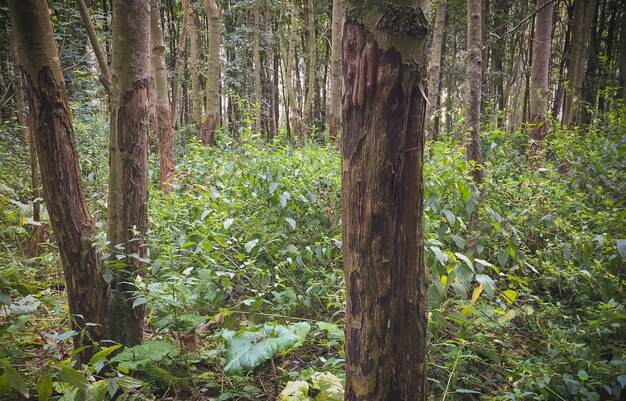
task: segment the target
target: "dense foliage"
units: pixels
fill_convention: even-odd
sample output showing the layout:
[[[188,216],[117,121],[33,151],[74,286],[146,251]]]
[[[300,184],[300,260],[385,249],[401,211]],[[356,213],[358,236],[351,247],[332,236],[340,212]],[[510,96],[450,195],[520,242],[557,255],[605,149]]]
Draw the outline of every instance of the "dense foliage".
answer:
[[[2,246],[0,253],[0,393],[5,400],[38,394],[39,399],[186,399],[241,400],[249,399],[342,400],[343,314],[345,296],[341,260],[340,158],[336,146],[311,143],[295,148],[282,137],[272,144],[258,142],[245,122],[236,139],[223,132],[216,147],[206,149],[195,142],[194,129],[179,130],[176,187],[170,195],[160,192],[156,173],[151,182],[147,274],[136,279],[135,305],[146,304],[148,317],[144,344],[122,350],[116,344],[104,344],[86,367],[73,365],[70,339],[81,334],[70,330],[60,261],[46,224],[32,221],[25,145],[18,141],[14,125],[5,124],[0,127],[0,235]],[[451,133],[428,145],[426,169],[425,223],[427,263],[430,269],[429,381],[432,399],[537,400],[616,400],[626,392],[626,210],[625,206],[626,120],[610,115],[600,124],[576,131],[556,129],[550,137],[548,160],[540,169],[531,168],[524,151],[525,132],[512,134],[495,128],[483,132],[486,178],[485,198],[479,204],[462,146]],[[85,190],[99,227],[106,227],[107,131],[106,116],[75,106],[75,123]],[[474,207],[480,207],[481,224],[476,257],[469,256],[467,219]],[[105,278],[126,265],[123,257],[104,253]],[[104,248],[104,233],[96,242]]]

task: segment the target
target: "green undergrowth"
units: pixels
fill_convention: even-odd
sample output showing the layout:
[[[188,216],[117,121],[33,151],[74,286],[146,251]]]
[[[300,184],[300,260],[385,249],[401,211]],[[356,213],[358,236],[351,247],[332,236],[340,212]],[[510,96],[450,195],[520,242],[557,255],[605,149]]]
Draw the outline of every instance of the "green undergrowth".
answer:
[[[156,157],[151,156],[150,224],[147,241],[146,276],[136,278],[135,305],[146,305],[145,343],[125,350],[108,343],[84,367],[73,364],[70,331],[62,272],[54,243],[48,236],[35,245],[29,241],[40,225],[33,221],[25,149],[11,125],[0,126],[0,303],[0,393],[4,399],[79,399],[342,400],[345,295],[341,261],[341,162],[336,146],[311,143],[300,146],[261,143],[244,132],[238,140],[223,134],[217,147],[205,148],[193,141],[194,129],[179,130],[175,189],[167,195],[158,189]],[[424,221],[426,261],[430,270],[428,374],[431,400],[619,400],[626,390],[626,238],[625,185],[626,151],[624,122],[610,116],[600,125],[579,131],[553,130],[544,165],[532,167],[520,147],[525,137],[494,130],[482,132],[486,182],[482,202],[470,179],[463,145],[443,135],[426,153]],[[87,199],[99,228],[106,226],[107,118],[76,112],[76,132]],[[473,254],[468,226],[469,215],[477,207],[481,220]],[[114,255],[104,255],[112,270],[125,264]]]

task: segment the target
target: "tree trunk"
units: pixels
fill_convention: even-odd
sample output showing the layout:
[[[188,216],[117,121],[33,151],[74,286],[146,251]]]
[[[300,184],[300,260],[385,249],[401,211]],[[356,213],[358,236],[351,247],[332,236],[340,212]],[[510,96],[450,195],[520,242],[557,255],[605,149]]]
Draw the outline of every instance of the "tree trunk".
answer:
[[[468,8],[467,56],[466,128],[467,134],[467,159],[471,164],[471,174],[474,182],[480,191],[483,182],[482,161],[480,137],[481,100],[482,78],[481,58],[482,56],[482,29],[481,0],[468,0],[467,4]],[[478,226],[478,208],[476,204],[470,215],[469,228],[472,233],[476,233]],[[473,238],[470,242],[472,249],[475,242]]]
[[[176,129],[176,121],[178,117],[178,110],[180,99],[180,72],[183,59],[183,54],[185,50],[188,33],[188,16],[189,0],[182,0],[183,18],[183,24],[179,34],[178,45],[176,49],[173,75],[171,107],[172,127]],[[181,117],[181,119],[181,125],[183,122]]]
[[[144,242],[147,226],[147,154],[150,72],[150,38],[149,34],[150,8],[149,0],[113,0],[112,46],[113,50],[112,69],[113,95],[111,105],[110,164],[109,200],[108,205],[108,239],[115,262],[113,279],[110,284],[110,315],[117,317],[111,320],[109,338],[126,345],[135,345],[142,341],[144,313],[143,305],[133,308],[134,288],[133,282],[136,276],[143,274],[145,267],[141,260],[146,254]]]
[[[92,242],[98,231],[93,222],[84,197],[71,115],[48,9],[46,2],[35,0],[10,0],[9,5],[16,40],[21,72],[29,102],[33,139],[36,143],[43,184],[44,198],[59,249],[65,276],[69,307],[72,318],[72,328],[82,333],[74,337],[75,348],[93,345],[104,338],[103,332],[107,325],[106,285],[102,278],[98,256]],[[78,356],[81,361],[86,363],[97,350],[90,346]]]
[[[331,45],[331,50],[330,65],[331,69],[330,78],[330,90],[328,116],[328,122],[329,138],[333,143],[337,138],[341,129],[341,76],[342,72],[341,67],[341,50],[342,28],[344,16],[341,4],[341,0],[333,0],[332,7]]]
[[[622,89],[622,96],[623,108],[626,112],[626,12],[623,12],[622,17],[621,41],[620,45],[621,49],[620,59],[619,60],[621,73]]]
[[[405,5],[405,1],[382,1],[384,7],[373,6],[371,2],[344,1],[347,17],[343,32],[343,75],[344,79],[342,155],[343,163],[342,188],[344,274],[347,287],[345,333],[346,376],[345,401],[426,401],[426,373],[425,368],[427,327],[426,274],[424,265],[422,220],[424,123],[426,103],[424,81],[426,64],[425,49],[428,22],[419,8]]]
[[[441,62],[443,53],[446,7],[446,0],[437,0],[437,4],[433,35],[433,41],[430,55],[429,70],[429,79],[428,94],[430,103],[427,105],[426,120],[426,127],[427,139],[432,140],[436,135],[433,129],[433,114],[436,110],[439,99],[439,93],[441,70]]]
[[[304,108],[304,124],[306,131],[309,136],[314,132],[314,123],[313,119],[314,113],[314,100],[316,91],[317,71],[317,41],[315,29],[315,2],[312,0],[307,0],[307,5],[305,9],[307,37],[307,43],[306,47],[307,53],[307,59],[306,88],[306,96]]]
[[[569,87],[566,93],[564,101],[564,111],[562,123],[570,128],[577,124],[577,117],[580,106],[580,99],[585,70],[585,65],[587,58],[587,45],[591,27],[591,24],[595,8],[595,0],[574,0],[574,25],[572,36],[572,50],[568,67],[568,75]]]
[[[77,0],[78,7],[80,12],[83,23],[88,34],[89,39],[98,63],[100,74],[100,80],[102,83],[108,96],[111,97],[111,82],[110,73],[108,67],[106,55],[103,53],[89,15],[89,12],[84,0]]]
[[[154,73],[154,79],[156,91],[156,111],[157,135],[159,142],[160,170],[160,185],[162,190],[169,193],[172,189],[171,184],[175,172],[174,165],[174,131],[171,121],[170,106],[168,97],[167,78],[167,73],[165,59],[165,49],[160,14],[159,0],[151,0],[150,35],[152,46],[151,62]]]
[[[215,130],[219,127],[220,113],[220,95],[219,91],[220,81],[220,63],[219,59],[220,37],[220,27],[219,10],[215,0],[205,0],[204,5],[208,20],[209,29],[208,36],[208,52],[207,73],[206,94],[207,98],[206,109],[206,117],[203,125],[202,140],[205,145],[213,145],[215,141]]]
[[[296,61],[296,50],[298,26],[298,12],[296,4],[294,0],[294,5],[291,11],[291,22],[289,42],[289,46],[285,71],[284,83],[287,88],[287,96],[289,105],[291,121],[291,127],[293,131],[293,139],[300,142],[301,136],[301,120],[299,108],[297,104],[296,93],[293,80],[294,74],[294,70],[298,70],[296,65],[294,69],[294,64]]]
[[[548,93],[549,77],[549,66],[551,50],[552,28],[552,23],[554,8],[554,3],[545,4],[550,0],[537,0],[537,9],[539,9],[535,19],[534,45],[533,46],[530,97],[530,117],[529,146],[528,151],[530,157],[540,164],[543,159],[544,141],[549,130],[547,97]]]
[[[202,128],[202,99],[200,93],[200,87],[198,70],[197,39],[197,28],[193,8],[189,6],[187,10],[188,31],[190,44],[190,55],[189,59],[191,75],[191,95],[192,117],[196,128],[200,131]]]
[[[255,78],[255,103],[254,107],[255,111],[255,132],[259,139],[262,135],[262,97],[261,74],[260,36],[260,10],[261,6],[260,4],[261,0],[254,0],[254,53],[253,58]]]

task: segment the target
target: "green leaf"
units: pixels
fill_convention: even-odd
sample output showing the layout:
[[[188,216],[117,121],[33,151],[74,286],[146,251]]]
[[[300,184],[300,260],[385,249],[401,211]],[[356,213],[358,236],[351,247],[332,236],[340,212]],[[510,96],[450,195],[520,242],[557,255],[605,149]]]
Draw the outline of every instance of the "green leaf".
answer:
[[[51,375],[47,374],[43,378],[37,385],[38,395],[38,401],[47,401],[51,398],[53,387]]]
[[[26,397],[28,397],[28,388],[26,383],[22,377],[16,369],[9,365],[4,365],[3,367],[5,372],[4,374],[7,380],[7,384],[13,388]]]
[[[626,239],[617,239],[616,241],[617,245],[617,249],[622,258],[626,259]]]
[[[455,252],[455,256],[465,262],[468,267],[473,271],[474,271],[474,267],[473,264],[468,257],[459,252]]]
[[[306,335],[310,326],[306,323],[299,323],[288,327],[280,325],[274,325],[267,323],[258,330],[246,330],[235,335],[230,331],[225,331],[224,336],[226,338],[227,358],[227,363],[224,369],[225,373],[230,374],[241,374],[251,370],[268,360],[272,358],[275,353],[287,351],[302,341],[302,334]]]
[[[445,267],[447,263],[448,262],[449,258],[446,254],[442,252],[440,248],[435,246],[431,246],[430,249],[432,250],[440,264]]]
[[[499,324],[503,324],[511,320],[516,317],[516,310],[514,309],[510,309],[507,313],[497,319]]]
[[[296,221],[294,219],[287,217],[286,216],[284,220],[290,225],[292,229],[295,229],[296,227]]]
[[[447,209],[442,210],[442,211],[446,218],[448,222],[451,227],[455,225],[454,224],[456,220],[456,215],[455,217],[454,213]]]
[[[52,334],[48,333],[44,333],[44,336],[51,339],[59,341],[63,341],[68,339],[72,337],[77,334],[79,333],[75,332],[77,331],[71,330],[64,333],[57,335]]]
[[[462,249],[465,248],[465,242],[463,238],[456,234],[455,234],[451,237],[453,241],[457,246],[457,247]]]
[[[474,390],[471,390],[463,388],[458,388],[454,391],[457,393],[466,394],[481,394],[482,396],[482,393]]]
[[[92,356],[90,360],[89,365],[96,367],[101,362],[109,355],[113,352],[118,349],[123,345],[120,344],[116,344],[111,346],[97,352]],[[99,371],[101,369],[101,365],[100,367],[95,369],[95,371]]]
[[[299,381],[289,381],[279,395],[278,398],[279,401],[311,401],[311,399],[308,395],[309,389],[309,384],[305,381],[297,380]]]
[[[147,366],[152,363],[162,362],[169,357],[173,357],[179,354],[181,351],[168,341],[158,340],[156,341],[146,341],[139,345],[132,347],[128,347],[111,359],[111,362],[119,363],[118,368],[123,371],[128,371],[140,369]]]
[[[483,285],[485,291],[488,296],[493,296],[495,292],[495,284],[493,280],[488,275],[482,274],[477,274],[475,278],[477,282],[478,282]]]
[[[589,380],[589,378],[588,373],[584,370],[579,370],[577,374],[580,381],[585,381]]]
[[[260,241],[257,239],[249,241],[245,245],[245,249],[248,254],[251,253],[251,252],[258,243]]]
[[[230,218],[228,218],[224,221],[223,225],[225,229],[227,229],[234,223],[234,219]]]
[[[518,293],[512,290],[503,290],[501,294],[502,298],[508,303],[510,304],[514,303],[517,298]]]
[[[88,387],[89,383],[86,377],[80,372],[68,366],[62,366],[59,374],[59,378],[63,381],[79,389],[85,389]]]
[[[617,377],[617,380],[619,384],[620,384],[622,388],[626,387],[626,375],[621,375]]]
[[[344,338],[345,335],[344,330],[337,325],[332,323],[324,322],[316,322],[317,326],[322,330],[326,331],[327,332],[329,337],[338,338]]]
[[[147,299],[143,297],[139,297],[135,299],[133,303],[132,308],[134,308],[136,307],[147,303]]]

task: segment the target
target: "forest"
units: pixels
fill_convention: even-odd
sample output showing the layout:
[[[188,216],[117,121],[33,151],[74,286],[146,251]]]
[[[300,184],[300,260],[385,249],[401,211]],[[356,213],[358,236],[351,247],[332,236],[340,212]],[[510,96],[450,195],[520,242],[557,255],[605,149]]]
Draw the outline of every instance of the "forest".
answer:
[[[119,401],[167,400],[218,401],[441,401],[464,400],[626,401],[626,4],[619,0],[83,0],[0,0],[0,400]]]

